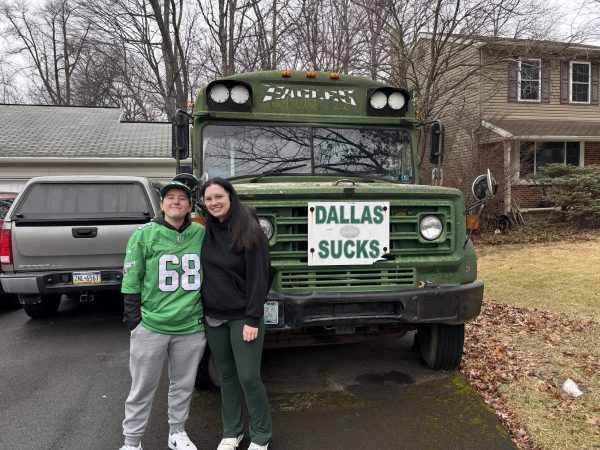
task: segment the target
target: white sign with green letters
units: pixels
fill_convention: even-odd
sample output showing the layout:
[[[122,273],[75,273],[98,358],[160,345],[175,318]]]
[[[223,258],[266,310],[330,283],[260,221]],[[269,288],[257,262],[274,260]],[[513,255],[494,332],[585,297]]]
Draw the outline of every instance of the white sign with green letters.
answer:
[[[389,202],[308,202],[308,265],[370,265],[378,260],[385,254],[389,252]]]

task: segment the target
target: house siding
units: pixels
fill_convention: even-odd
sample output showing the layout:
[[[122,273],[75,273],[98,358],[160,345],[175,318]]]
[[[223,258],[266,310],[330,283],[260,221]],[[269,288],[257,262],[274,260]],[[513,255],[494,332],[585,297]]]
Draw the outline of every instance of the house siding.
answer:
[[[481,119],[496,124],[504,119],[528,121],[568,121],[597,123],[600,116],[600,107],[598,103],[598,62],[600,58],[600,48],[585,54],[578,54],[574,51],[569,51],[537,47],[529,48],[515,47],[511,50],[485,45],[482,49],[482,75],[481,90],[488,101],[482,102]],[[509,81],[510,72],[509,65],[517,63],[520,58],[541,58],[542,65],[549,68],[547,81],[542,79],[542,90],[548,89],[547,93],[542,91],[543,102],[513,101],[515,88]],[[544,201],[542,191],[538,186],[526,183],[518,183],[519,154],[513,148],[518,142],[508,139],[504,141],[513,146],[512,159],[510,168],[494,164],[502,172],[504,180],[513,179],[509,188],[504,182],[499,185],[509,189],[509,193],[500,204],[501,209],[507,210],[512,199],[521,208],[536,208],[548,206]],[[590,92],[590,104],[577,104],[569,103],[569,61],[585,61],[591,63]],[[600,164],[600,142],[585,142],[584,165]],[[481,141],[486,141],[490,133],[481,133]],[[482,145],[482,149],[491,157],[490,151]],[[533,128],[530,135],[540,135]],[[502,138],[496,135],[495,139],[502,142]],[[501,145],[494,151],[501,151]],[[490,158],[490,165],[495,160]],[[565,79],[565,65],[567,70]]]
[[[483,76],[481,86],[482,91],[487,100],[482,106],[482,117],[486,120],[494,122],[502,119],[521,120],[563,120],[567,118],[571,119],[575,117],[579,120],[597,121],[600,113],[600,106],[596,104],[583,104],[561,103],[561,59],[547,59],[550,67],[549,80],[549,103],[520,101],[512,102],[507,101],[509,87],[508,72],[508,60],[518,60],[519,56],[507,53],[496,55],[484,50],[482,54],[482,61],[484,65],[482,69]],[[579,56],[576,60],[583,60],[593,62],[598,62],[600,57],[583,59]],[[534,54],[522,54],[521,57],[534,57]]]
[[[479,73],[468,75],[479,63],[479,53],[477,49],[470,46],[461,51],[462,63],[445,73],[443,78],[438,84],[441,94],[435,101],[438,108],[430,119],[440,120],[445,126],[445,150],[443,162],[444,178],[443,185],[462,189],[466,194],[470,189],[470,185],[477,174],[475,166],[478,142],[475,132],[479,124]],[[424,153],[420,169],[420,178],[423,183],[430,183],[433,166],[429,162],[428,146]],[[450,85],[465,77],[462,88],[447,92],[442,87]]]
[[[438,102],[452,101],[434,117],[442,120],[446,128],[446,151],[444,159],[444,185],[459,188],[468,195],[471,179],[489,167],[500,187],[492,206],[508,212],[513,200],[522,208],[545,207],[542,193],[538,186],[519,179],[520,167],[519,140],[556,141],[585,141],[583,165],[600,164],[600,135],[596,132],[600,124],[600,106],[598,102],[598,86],[600,78],[600,46],[588,46],[565,43],[513,39],[482,40],[465,47],[466,40],[457,35],[456,69],[445,74],[449,87],[459,81],[463,84],[451,93],[441,94]],[[540,60],[540,101],[518,101],[518,63],[520,58]],[[590,62],[590,100],[588,104],[570,103],[570,66],[569,61]],[[425,183],[431,178],[431,168],[427,153],[421,153],[423,159],[420,172],[421,178]],[[461,69],[469,67],[478,67],[478,74],[465,81],[461,81]],[[431,63],[427,58],[418,58],[419,66],[425,71]],[[560,67],[567,67],[566,74]]]

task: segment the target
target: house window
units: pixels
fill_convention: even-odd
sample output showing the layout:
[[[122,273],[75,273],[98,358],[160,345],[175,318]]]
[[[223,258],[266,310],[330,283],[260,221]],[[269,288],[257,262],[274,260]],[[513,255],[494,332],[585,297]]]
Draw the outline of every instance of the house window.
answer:
[[[540,101],[541,83],[541,59],[519,59],[519,101]]]
[[[571,77],[571,102],[576,103],[590,103],[590,78],[591,66],[589,62],[578,62],[572,61],[570,73]]]
[[[519,147],[521,160],[520,169],[520,175],[524,176],[537,173],[537,170],[541,167],[548,164],[560,164],[580,166],[580,142],[521,142]]]

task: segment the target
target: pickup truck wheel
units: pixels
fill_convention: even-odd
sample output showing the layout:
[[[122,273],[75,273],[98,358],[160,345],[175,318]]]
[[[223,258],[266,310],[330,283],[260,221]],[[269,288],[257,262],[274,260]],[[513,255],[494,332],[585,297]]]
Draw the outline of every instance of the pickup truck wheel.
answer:
[[[421,356],[429,368],[436,370],[455,370],[459,367],[462,357],[464,341],[464,324],[458,325],[432,324],[418,326],[418,346]]]
[[[195,388],[202,389],[216,388],[220,387],[220,373],[213,356],[208,346],[205,349],[204,353],[199,365],[195,383]]]
[[[18,296],[14,294],[3,294],[1,295],[0,296],[0,304],[4,307],[8,309],[15,310],[20,309],[22,306],[18,299]]]
[[[23,307],[27,315],[33,319],[40,319],[49,317],[57,313],[61,300],[61,295],[44,295],[40,297],[40,303],[25,303]]]

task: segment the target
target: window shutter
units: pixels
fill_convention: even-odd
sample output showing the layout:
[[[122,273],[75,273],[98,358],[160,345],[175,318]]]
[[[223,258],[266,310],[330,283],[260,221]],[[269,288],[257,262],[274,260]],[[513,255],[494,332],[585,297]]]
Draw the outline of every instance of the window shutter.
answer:
[[[542,60],[541,63],[541,103],[550,103],[550,60]]]
[[[569,71],[569,61],[561,61],[560,86],[560,101],[562,104],[569,103],[569,78],[570,80]]]
[[[598,88],[599,74],[598,69],[599,71],[599,64],[596,62],[592,62],[591,65],[591,104],[598,104],[599,102]]]
[[[508,102],[518,102],[518,61],[514,60],[508,60]]]

